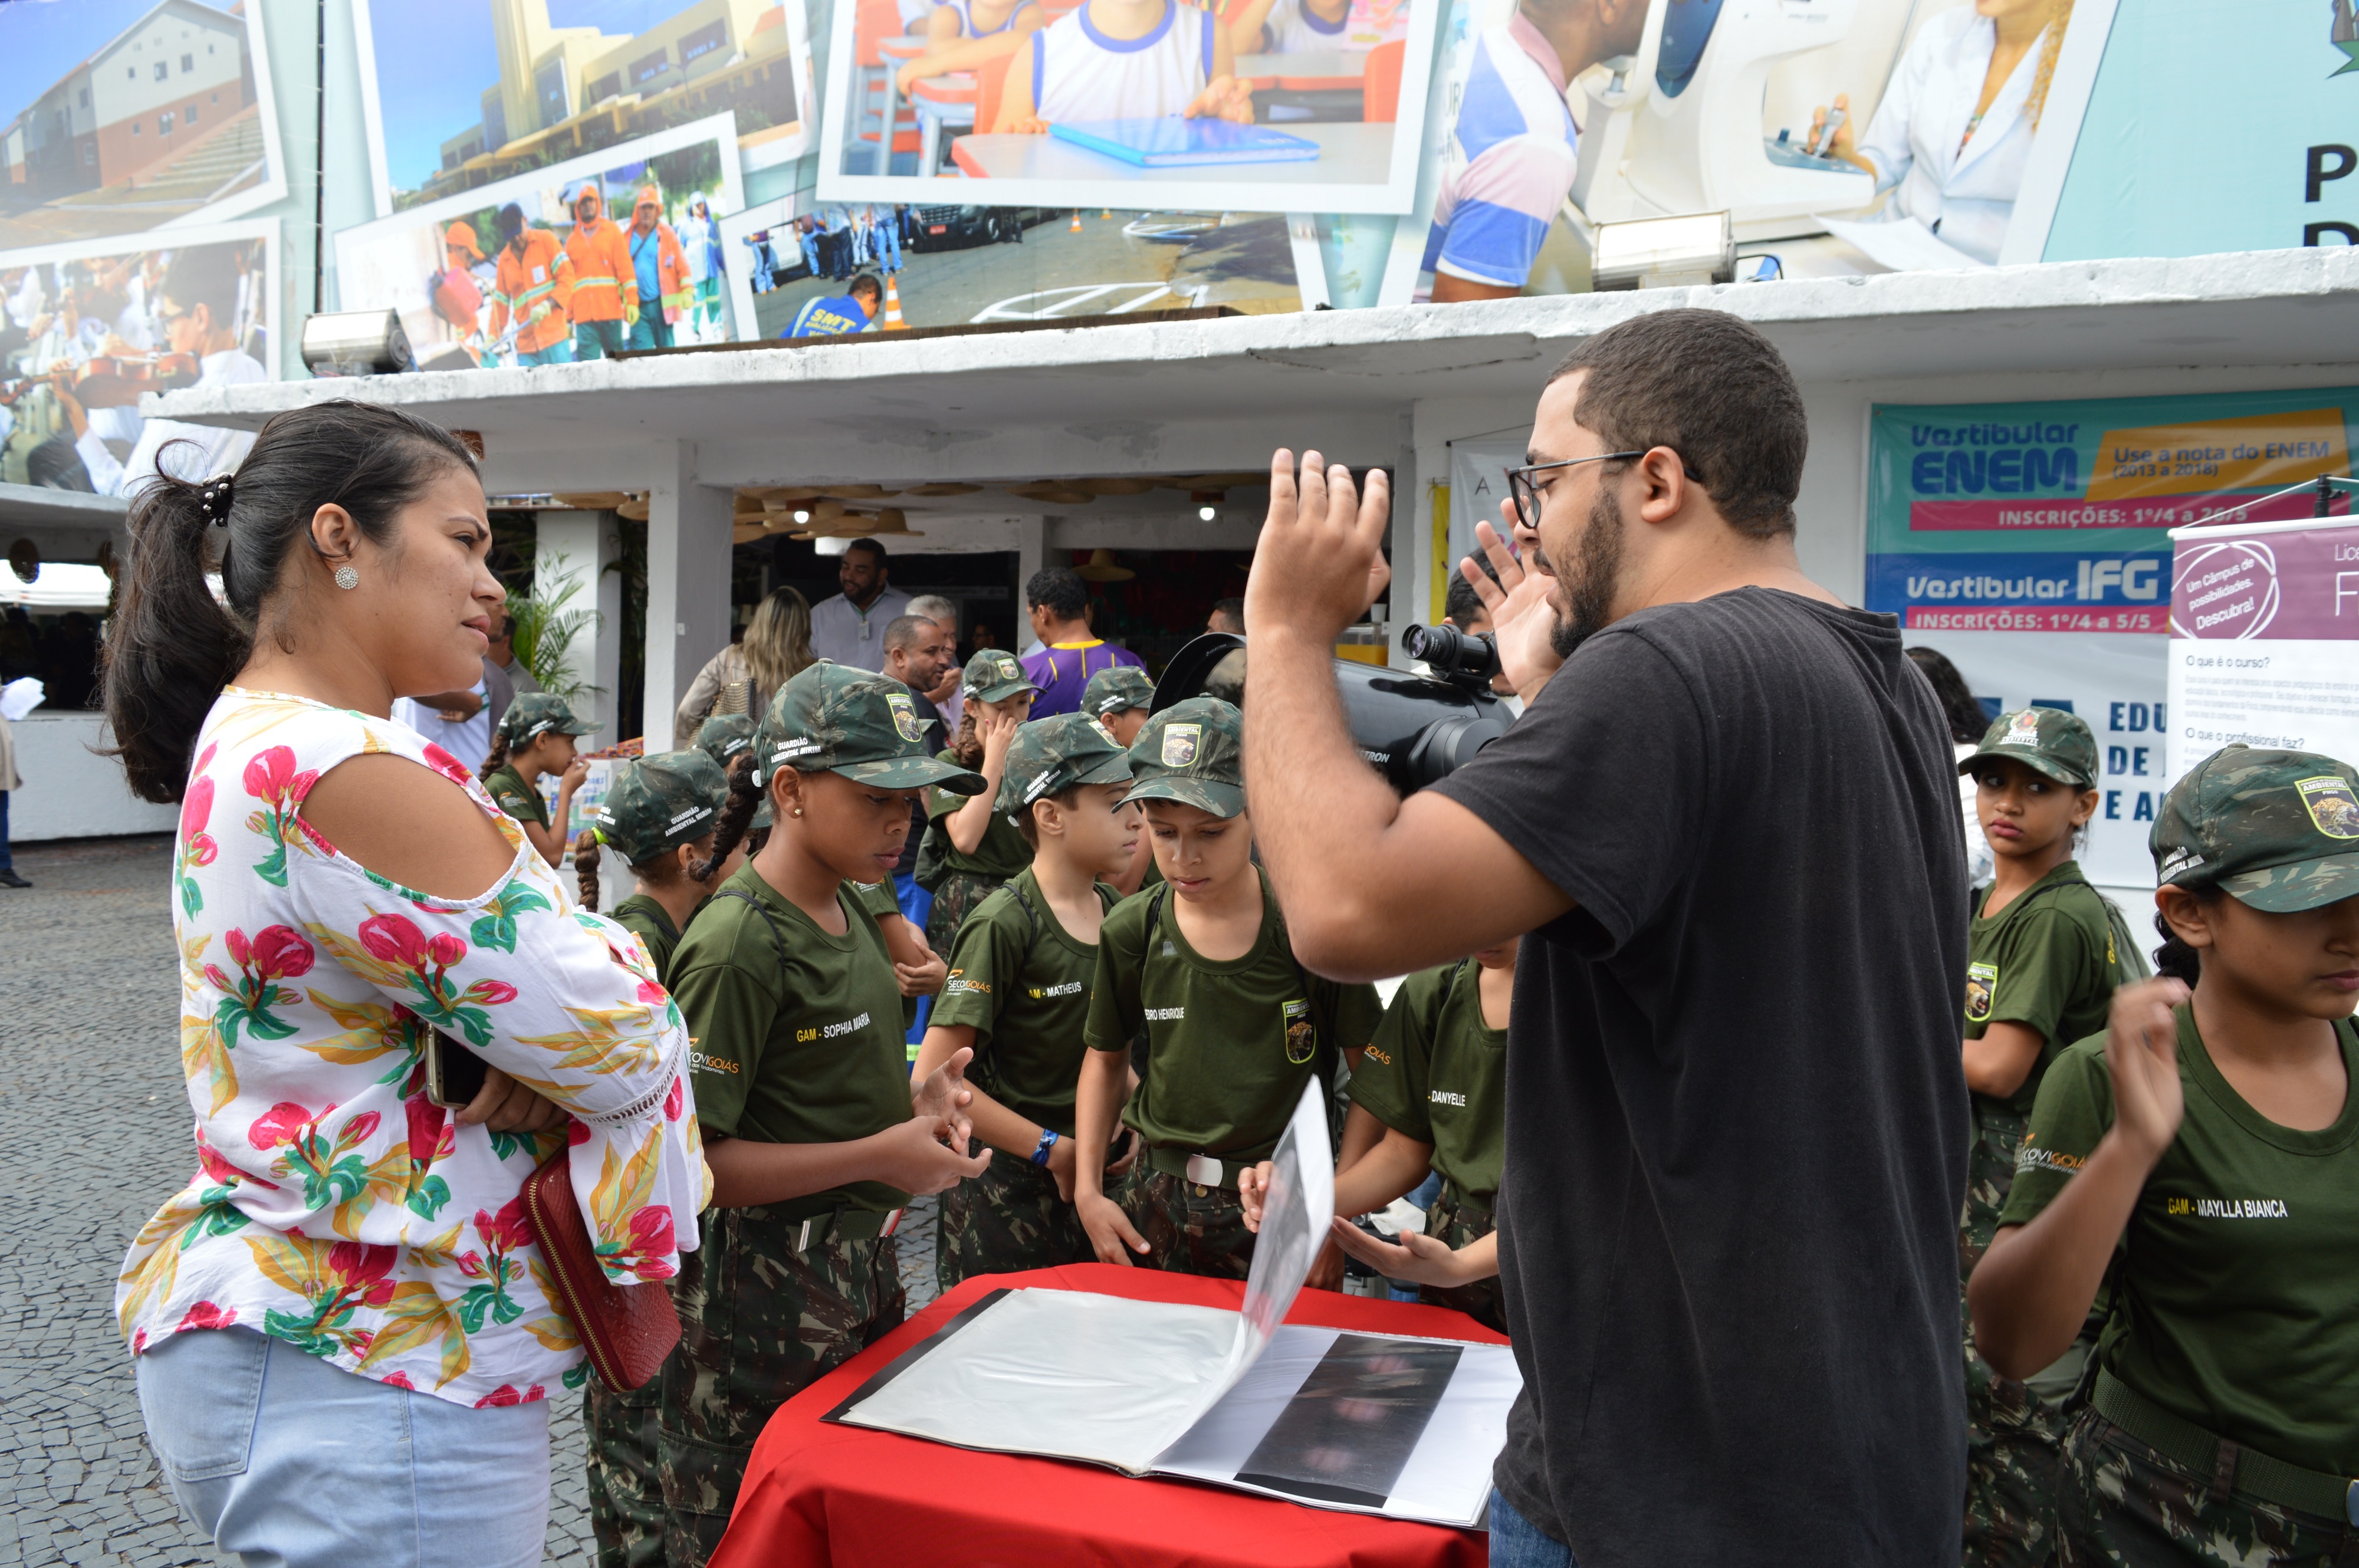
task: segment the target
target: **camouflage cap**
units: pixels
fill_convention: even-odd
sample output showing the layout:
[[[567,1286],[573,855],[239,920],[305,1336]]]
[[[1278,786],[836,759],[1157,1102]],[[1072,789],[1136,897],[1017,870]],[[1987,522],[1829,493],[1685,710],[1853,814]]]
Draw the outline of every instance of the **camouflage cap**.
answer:
[[[692,749],[647,757],[623,767],[610,787],[605,800],[592,813],[600,841],[611,845],[627,863],[636,866],[714,831],[727,789],[727,780],[719,765],[701,750]]]
[[[1099,718],[1135,709],[1145,709],[1150,705],[1155,687],[1144,670],[1135,666],[1118,665],[1092,675],[1083,691],[1080,712]]]
[[[1988,728],[1978,749],[1957,765],[1959,774],[1971,774],[1981,762],[1995,757],[2016,760],[2054,779],[2084,790],[2095,787],[2098,776],[2097,748],[2091,729],[2079,716],[2060,709],[2035,706],[2002,714]]]
[[[1153,715],[1128,750],[1134,783],[1129,800],[1169,800],[1194,806],[1221,818],[1234,818],[1245,809],[1241,769],[1242,715],[1238,708],[1215,697],[1191,697]]]
[[[2359,895],[2359,773],[2349,765],[2315,753],[2254,748],[2240,743],[2225,746],[2195,766],[2167,793],[2149,837],[2159,880],[2164,886],[2215,884],[2255,909],[2275,913],[2300,912]]]
[[[1099,724],[1083,713],[1065,713],[1021,724],[1009,746],[995,809],[1004,813],[1019,813],[1034,802],[1080,785],[1124,782],[1131,778],[1130,756]]]
[[[954,794],[975,795],[987,787],[981,775],[935,758],[924,746],[925,725],[908,689],[897,680],[823,659],[799,673],[777,692],[762,719],[754,740],[756,783],[766,786],[773,769],[788,764],[801,772],[833,771],[859,782],[894,789],[934,785]]]
[[[1014,654],[1002,650],[986,648],[976,652],[964,668],[962,690],[964,700],[998,701],[1022,691],[1037,691]]]
[[[562,697],[546,691],[524,693],[516,697],[499,721],[497,735],[507,741],[512,749],[524,746],[543,733],[552,732],[574,736],[591,733],[596,726],[580,719]]]
[[[695,735],[694,746],[725,771],[735,759],[749,750],[758,722],[756,715],[745,713],[713,715],[705,720]]]

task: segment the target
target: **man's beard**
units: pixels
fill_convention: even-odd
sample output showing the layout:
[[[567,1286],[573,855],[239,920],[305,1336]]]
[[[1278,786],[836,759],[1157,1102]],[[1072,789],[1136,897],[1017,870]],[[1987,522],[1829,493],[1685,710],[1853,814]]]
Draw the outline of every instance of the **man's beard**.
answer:
[[[1554,617],[1549,637],[1554,650],[1560,659],[1570,658],[1576,648],[1608,624],[1623,551],[1624,521],[1614,489],[1600,485],[1573,560],[1556,570],[1560,585],[1549,604]]]

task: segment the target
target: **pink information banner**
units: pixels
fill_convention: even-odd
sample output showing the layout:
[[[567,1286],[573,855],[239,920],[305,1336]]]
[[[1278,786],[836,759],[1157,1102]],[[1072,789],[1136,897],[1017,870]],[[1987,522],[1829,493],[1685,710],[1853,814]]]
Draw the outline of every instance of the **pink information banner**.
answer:
[[[2208,640],[2359,640],[2359,525],[2323,526],[2216,536],[2209,528],[2182,535],[2175,539],[2169,629],[2176,637]]]

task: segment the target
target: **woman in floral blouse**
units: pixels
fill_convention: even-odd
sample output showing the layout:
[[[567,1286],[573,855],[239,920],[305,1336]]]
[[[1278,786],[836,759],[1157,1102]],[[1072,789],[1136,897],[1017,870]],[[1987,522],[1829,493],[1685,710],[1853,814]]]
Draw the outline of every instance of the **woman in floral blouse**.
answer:
[[[181,1051],[195,1127],[195,1172],[133,1241],[115,1293],[151,1442],[176,1497],[225,1554],[290,1563],[538,1563],[549,1491],[546,1396],[582,1380],[584,1356],[520,1212],[522,1181],[561,1146],[599,1258],[620,1284],[672,1278],[709,1189],[684,1070],[688,1038],[637,938],[571,905],[550,867],[456,760],[386,716],[395,697],[461,687],[476,675],[504,592],[484,564],[491,533],[473,459],[451,433],[394,410],[332,401],[272,419],[234,475],[195,485],[160,477],[134,507],[132,572],[108,647],[108,713],[133,789],[181,806],[171,899],[181,968]],[[437,1030],[490,1063],[484,1092],[455,1116],[426,1097],[420,1051]],[[231,614],[219,608],[203,577],[217,560]]]

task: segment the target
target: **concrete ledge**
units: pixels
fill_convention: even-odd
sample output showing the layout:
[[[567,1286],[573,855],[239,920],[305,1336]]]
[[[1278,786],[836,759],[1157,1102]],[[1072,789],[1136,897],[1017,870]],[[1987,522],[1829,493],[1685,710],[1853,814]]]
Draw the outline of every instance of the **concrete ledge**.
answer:
[[[2047,264],[1960,273],[1924,273],[1154,323],[908,342],[885,337],[783,350],[186,390],[142,401],[147,415],[252,429],[276,412],[338,397],[402,407],[451,426],[482,430],[494,448],[591,448],[619,440],[732,441],[779,434],[781,421],[885,419],[916,441],[1067,420],[1158,422],[1293,412],[1308,399],[1340,413],[1440,397],[1528,392],[1544,365],[1574,343],[1640,313],[1686,305],[1726,310],[1758,324],[1810,380],[2023,370],[2297,364],[2359,360],[2359,250],[2339,247],[2200,256]]]

